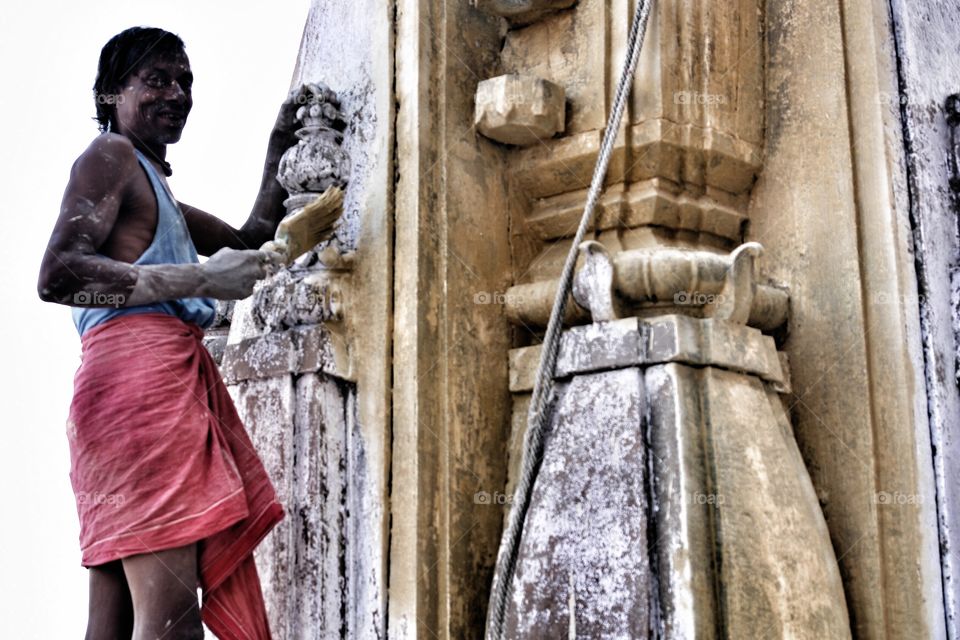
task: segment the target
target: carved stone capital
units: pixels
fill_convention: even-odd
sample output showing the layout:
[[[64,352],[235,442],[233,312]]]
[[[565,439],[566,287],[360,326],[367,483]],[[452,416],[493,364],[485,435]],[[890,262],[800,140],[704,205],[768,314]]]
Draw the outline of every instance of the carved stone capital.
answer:
[[[292,327],[339,321],[343,316],[343,288],[339,274],[322,271],[307,273],[284,270],[255,290],[251,309],[251,316],[256,329],[265,332],[277,331]]]
[[[783,290],[756,282],[754,260],[762,248],[758,243],[747,243],[727,255],[710,252],[669,249],[618,251],[611,258],[613,288],[625,311],[645,315],[651,313],[681,313],[695,317],[714,317],[767,330],[774,329],[786,323],[790,296]],[[516,324],[530,326],[545,326],[556,294],[557,279],[516,285],[506,291],[507,317]],[[575,305],[564,318],[567,322],[576,322],[586,317],[580,308]],[[579,305],[590,306],[590,297],[583,294],[574,296]],[[580,275],[583,270],[591,268],[589,259],[576,276],[576,280],[591,279],[589,274]],[[600,319],[608,319],[602,310]]]
[[[584,241],[578,248],[585,262],[574,278],[573,289],[574,297],[581,306],[590,310],[593,322],[610,321],[621,317],[620,305],[614,289],[614,267],[609,253],[602,243],[594,241]]]
[[[307,84],[306,102],[297,110],[296,119],[304,125],[296,132],[299,142],[284,153],[279,163],[277,179],[290,195],[285,204],[289,214],[299,209],[332,186],[345,187],[350,174],[348,157],[341,147],[343,122],[336,94],[323,84]]]

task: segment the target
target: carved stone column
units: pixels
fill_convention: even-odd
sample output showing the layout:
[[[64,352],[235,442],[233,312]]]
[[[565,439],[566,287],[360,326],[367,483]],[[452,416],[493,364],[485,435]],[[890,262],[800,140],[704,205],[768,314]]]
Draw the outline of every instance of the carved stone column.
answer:
[[[557,366],[558,390],[544,458],[528,514],[506,620],[506,638],[556,638],[575,628],[578,637],[744,638],[749,637],[850,638],[842,585],[825,524],[779,395],[790,391],[786,368],[772,338],[742,324],[746,316],[736,299],[750,298],[753,255],[742,252],[732,258],[717,317],[701,319],[678,314],[616,319],[603,292],[612,290],[612,262],[606,270],[582,269],[577,298],[594,312],[595,323],[569,329],[563,336]],[[532,346],[511,351],[511,390],[522,395],[532,390],[541,347]]]
[[[391,12],[376,2],[342,3],[336,6],[318,2],[311,8],[292,84],[308,86],[308,96],[297,112],[299,141],[281,157],[278,179],[291,195],[284,203],[291,214],[331,186],[345,186],[344,213],[326,240],[281,272],[259,285],[251,298],[237,303],[221,367],[238,409],[273,480],[287,517],[261,544],[256,555],[274,638],[336,637],[379,638],[386,636],[387,454],[389,441],[389,260],[392,235],[385,202],[393,172],[389,143],[392,102],[388,63],[374,59],[391,28]]]
[[[655,2],[622,131],[616,143],[607,180],[608,187],[599,206],[594,226],[597,238],[612,251],[663,247],[726,251],[742,242],[750,190],[762,162],[763,105],[761,7],[759,0],[739,0],[732,4],[675,1]],[[501,59],[507,71],[539,77],[564,88],[569,102],[564,136],[544,139],[508,156],[523,230],[532,253],[528,263],[518,265],[517,284],[549,281],[556,277],[582,209],[623,56],[633,2],[582,0],[576,7],[507,33]],[[507,299],[530,302],[527,297],[518,295]]]
[[[594,241],[585,243],[567,324],[576,325],[564,335],[557,375],[560,384],[544,461],[532,495],[506,618],[507,637],[615,637],[728,638],[753,637],[844,638],[850,634],[841,581],[826,525],[778,394],[789,392],[789,374],[771,334],[782,335],[790,301],[784,287],[762,280],[755,265],[763,247],[743,243],[752,186],[762,166],[763,124],[762,1],[742,0],[729,4],[667,0],[655,2],[625,122],[615,144],[605,190],[593,223]],[[535,343],[549,315],[561,266],[581,215],[625,49],[633,2],[582,0],[571,9],[541,16],[538,21],[508,31],[500,57],[507,80],[477,89],[478,132],[513,146],[506,153],[516,245],[515,284],[505,294],[506,315]],[[511,350],[511,389],[515,396],[509,491],[515,477],[539,345]],[[564,126],[547,129],[533,141],[512,134],[511,125],[534,132],[530,109],[546,109],[542,86],[562,87],[568,101]]]
[[[919,317],[910,307],[889,302],[917,296],[910,216],[898,106],[898,78],[887,3],[853,0],[828,3],[656,0],[624,126],[619,133],[608,182],[566,321],[557,418],[519,579],[530,596],[511,614],[517,631],[534,612],[552,637],[610,635],[677,637],[845,637],[844,600],[856,637],[942,637],[944,615]],[[332,2],[313,1],[293,81],[323,79],[337,89],[351,171],[344,218],[331,241],[273,287],[283,301],[304,295],[303,309],[258,315],[275,328],[257,330],[251,309],[238,308],[231,340],[251,353],[233,388],[264,451],[280,488],[293,497],[299,523],[339,522],[329,495],[347,495],[346,539],[339,547],[320,536],[320,545],[344,551],[345,592],[332,592],[334,564],[299,565],[298,548],[329,560],[290,526],[280,529],[258,556],[284,636],[313,632],[352,637],[480,638],[505,508],[523,431],[535,352],[583,201],[622,60],[634,0],[419,0]],[[818,493],[813,496],[793,442],[793,431]],[[600,512],[635,517],[601,528]],[[910,105],[936,123],[937,103]],[[557,555],[541,534],[547,523],[557,534]],[[576,545],[592,535],[610,544],[585,550]],[[346,459],[343,484],[332,478],[334,462]],[[296,575],[307,587],[285,591]],[[950,67],[923,80],[932,87]],[[333,605],[346,592],[342,619]],[[833,544],[824,541],[822,508]],[[621,609],[609,615],[612,590]],[[768,249],[754,272],[758,246]],[[836,563],[846,592],[838,596]],[[604,486],[576,485],[591,476]]]

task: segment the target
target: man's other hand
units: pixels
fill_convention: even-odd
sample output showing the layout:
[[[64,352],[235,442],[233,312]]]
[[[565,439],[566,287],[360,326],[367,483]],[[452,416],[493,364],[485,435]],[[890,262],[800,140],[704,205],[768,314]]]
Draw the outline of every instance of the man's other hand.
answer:
[[[235,250],[224,247],[213,255],[201,266],[205,282],[204,295],[223,300],[232,300],[245,298],[251,294],[257,281],[275,273],[283,264],[283,256],[275,252],[258,250]]]

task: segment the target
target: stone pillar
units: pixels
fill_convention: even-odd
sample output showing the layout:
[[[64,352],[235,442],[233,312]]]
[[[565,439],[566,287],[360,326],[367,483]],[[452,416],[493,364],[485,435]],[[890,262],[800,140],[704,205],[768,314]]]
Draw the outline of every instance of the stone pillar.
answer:
[[[850,637],[837,563],[817,500],[777,393],[789,391],[788,374],[772,338],[787,321],[788,297],[783,287],[761,280],[753,264],[762,247],[743,243],[752,186],[762,166],[764,103],[763,89],[762,2],[743,0],[727,5],[678,0],[655,2],[625,122],[618,136],[593,230],[596,242],[586,244],[568,324],[579,325],[565,335],[558,378],[571,381],[561,387],[541,474],[535,486],[506,620],[507,637],[557,637],[571,632],[588,636],[651,637],[659,623],[669,637],[740,638],[765,628],[764,636]],[[529,259],[515,266],[515,283],[505,295],[506,314],[535,343],[550,314],[558,274],[582,211],[622,60],[633,3],[581,0],[575,7],[508,31],[500,57],[507,75],[479,83],[475,119],[479,133],[512,147],[506,151],[512,207]],[[515,478],[538,346],[511,351],[511,389],[515,394],[510,486]],[[558,111],[554,95],[567,96],[564,126],[545,126]],[[644,490],[647,451],[652,473]],[[622,570],[631,580],[608,580]],[[594,497],[595,482],[607,489]]]
[[[669,637],[844,636],[843,600],[856,638],[944,637],[936,532],[936,511],[918,313],[884,301],[916,297],[899,119],[882,97],[898,93],[889,19],[884,3],[848,0],[820,4],[657,0],[603,196],[566,320],[569,365],[558,373],[562,397],[550,459],[587,464],[568,450],[588,432],[613,439],[621,458],[596,461],[607,492],[586,487],[592,503],[646,520],[618,523],[611,530],[655,548],[610,560],[615,544],[572,557],[586,535],[602,535],[576,503],[561,500],[583,476],[548,467],[530,526],[555,522],[565,554],[541,586],[519,574],[552,636],[580,634],[647,627]],[[238,304],[224,360],[235,395],[281,492],[298,511],[257,555],[282,635],[481,638],[492,572],[524,427],[532,364],[593,168],[623,55],[634,0],[501,0],[315,3],[307,22],[293,83],[323,81],[336,91],[346,125],[343,144],[352,165],[343,218],[330,241],[259,293],[260,309]],[[601,617],[611,599],[587,599],[585,587],[607,560],[612,575],[632,574],[619,615]],[[551,561],[542,538],[530,536],[524,558]],[[631,475],[623,465],[644,457],[654,462]],[[914,497],[910,505],[883,502],[890,495]]]
[[[558,394],[542,468],[533,493],[507,616],[506,638],[555,638],[575,628],[577,637],[745,638],[749,637],[850,638],[842,584],[816,495],[799,454],[779,393],[788,391],[788,381],[772,339],[757,330],[723,320],[667,315],[642,320],[634,317],[574,327],[563,336],[558,363]],[[511,389],[517,394],[531,391],[541,347],[518,348],[511,355]]]
[[[309,13],[291,86],[311,85],[311,95],[298,112],[300,141],[282,157],[279,180],[291,194],[285,204],[292,213],[330,186],[345,182],[344,212],[327,239],[287,269],[259,285],[252,297],[236,304],[221,367],[236,404],[285,506],[287,518],[263,541],[256,554],[274,637],[281,639],[332,637],[384,638],[387,624],[388,459],[390,438],[390,332],[392,224],[388,194],[392,188],[392,52],[388,45],[392,32],[392,9],[372,1],[334,4],[315,2]]]

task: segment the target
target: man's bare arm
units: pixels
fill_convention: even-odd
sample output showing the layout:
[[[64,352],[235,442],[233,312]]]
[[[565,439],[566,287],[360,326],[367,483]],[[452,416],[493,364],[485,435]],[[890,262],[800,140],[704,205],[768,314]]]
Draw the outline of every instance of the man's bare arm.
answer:
[[[306,89],[302,87],[283,103],[270,136],[262,173],[259,192],[248,219],[238,230],[211,214],[184,203],[179,203],[195,246],[201,255],[211,255],[222,248],[241,249],[256,249],[273,238],[276,229],[285,214],[283,202],[287,195],[283,188],[276,179],[279,161],[283,153],[298,140],[294,132],[296,127],[294,117]]]
[[[255,281],[267,272],[273,257],[258,251],[226,252],[205,264],[151,265],[135,265],[107,257],[96,253],[113,230],[132,179],[139,169],[132,145],[122,136],[107,134],[98,137],[74,164],[61,206],[61,210],[42,261],[37,291],[43,300],[69,305],[74,304],[78,293],[99,294],[84,297],[103,306],[131,306],[186,297],[206,296],[227,299],[249,295]]]
[[[272,238],[285,213],[283,202],[287,194],[276,179],[278,163],[283,153],[296,140],[274,129],[269,142],[258,195],[250,214],[242,227],[237,229],[211,214],[191,205],[179,202],[192,239],[199,254],[208,256],[223,248],[238,249],[257,249]]]

